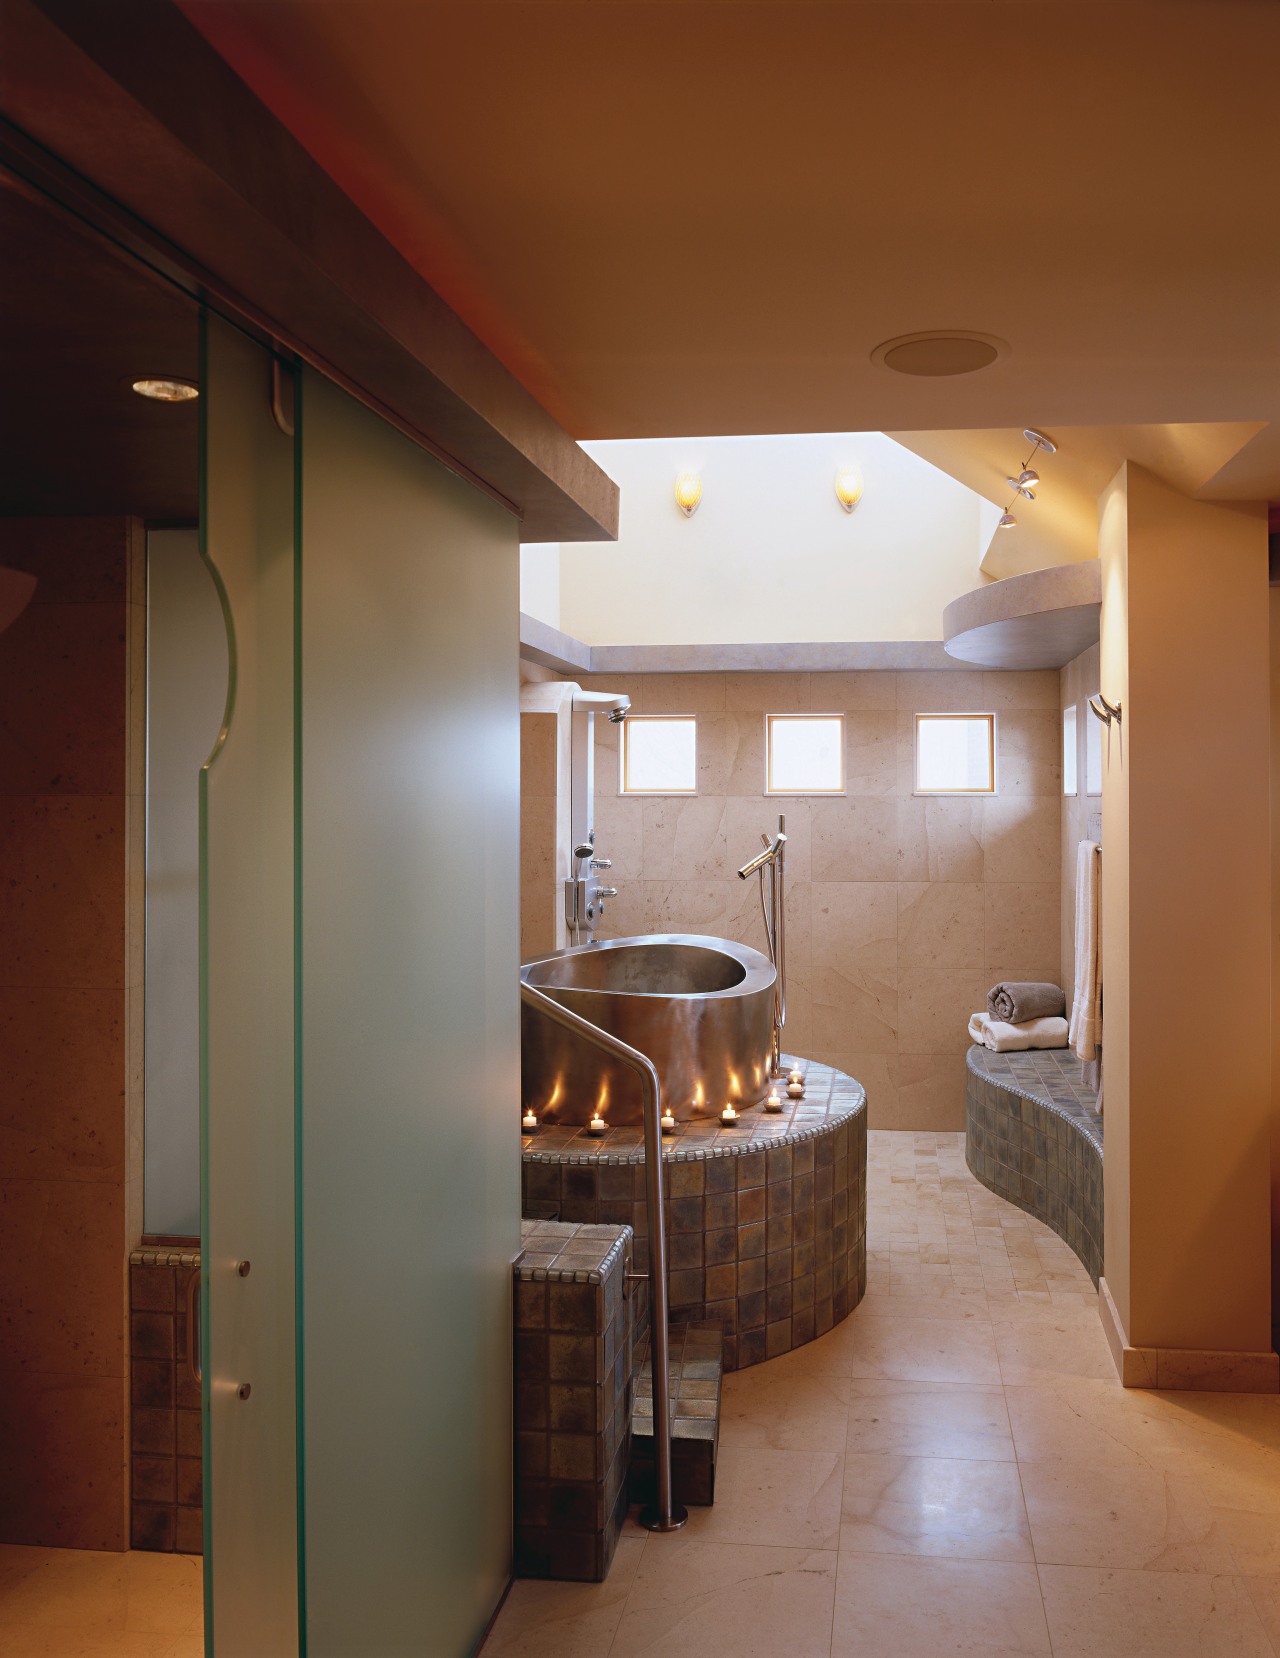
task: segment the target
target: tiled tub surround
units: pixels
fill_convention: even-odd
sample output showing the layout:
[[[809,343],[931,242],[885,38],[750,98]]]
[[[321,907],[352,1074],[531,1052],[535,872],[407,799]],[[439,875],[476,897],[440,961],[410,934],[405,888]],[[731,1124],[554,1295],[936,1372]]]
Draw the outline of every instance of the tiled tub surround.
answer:
[[[866,1283],[866,1092],[858,1081],[829,1066],[804,1060],[806,1095],[775,1114],[752,1107],[730,1128],[715,1119],[680,1125],[664,1139],[669,1241],[670,1315],[673,1322],[714,1322],[723,1329],[725,1371],[747,1367],[802,1345],[828,1330],[860,1303]],[[648,1229],[642,1130],[617,1128],[597,1137],[577,1128],[554,1127],[522,1136],[522,1180],[526,1214],[554,1210],[561,1220],[633,1226],[638,1260],[646,1262]]]
[[[186,1361],[191,1286],[199,1274],[199,1251],[144,1245],[130,1257],[131,1389],[131,1546],[135,1549],[199,1554],[202,1548],[202,1461],[201,1390]]]
[[[1094,1108],[1095,1091],[1084,1079],[1084,1067],[1068,1049],[998,1054],[974,1045],[967,1055],[966,1160],[971,1171],[983,1184],[1052,1227],[1076,1253],[1096,1285],[1103,1269],[1103,1119]]]
[[[515,1263],[515,1575],[602,1582],[608,1571],[626,1513],[632,1395],[630,1304],[625,1293],[625,1272],[630,1269],[632,1235],[629,1227],[540,1220],[521,1223],[522,1256]]]
[[[691,797],[618,796],[617,727],[597,721],[595,828],[620,896],[607,904],[601,937],[674,931],[707,933],[763,948],[757,886],[734,873],[784,812],[787,822],[788,1045],[859,1078],[867,1088],[872,1127],[930,1130],[963,1128],[967,1021],[999,979],[1058,979],[1060,968],[1061,721],[1058,672],[957,671],[916,672],[619,674],[587,676],[583,685],[628,693],[636,712],[698,715],[698,795]],[[916,712],[994,711],[997,717],[998,794],[992,798],[920,797],[913,794],[913,717]],[[845,714],[847,794],[841,797],[763,795],[765,713],[807,712]]]

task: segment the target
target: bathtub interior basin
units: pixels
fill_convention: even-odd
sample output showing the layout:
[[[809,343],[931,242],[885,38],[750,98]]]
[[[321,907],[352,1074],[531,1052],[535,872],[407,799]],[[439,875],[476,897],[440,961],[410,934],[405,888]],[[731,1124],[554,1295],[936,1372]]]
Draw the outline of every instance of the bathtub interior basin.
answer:
[[[775,978],[773,966],[760,952],[731,941],[697,935],[657,935],[609,940],[553,953],[522,965],[522,979],[650,1057],[658,1071],[664,1103],[680,1121],[718,1114],[728,1099],[737,1106],[755,1104],[767,1093]],[[597,1109],[612,1126],[639,1126],[642,1119],[640,1087],[633,1071],[526,1005],[522,1009],[522,1103],[548,1122],[585,1124]]]

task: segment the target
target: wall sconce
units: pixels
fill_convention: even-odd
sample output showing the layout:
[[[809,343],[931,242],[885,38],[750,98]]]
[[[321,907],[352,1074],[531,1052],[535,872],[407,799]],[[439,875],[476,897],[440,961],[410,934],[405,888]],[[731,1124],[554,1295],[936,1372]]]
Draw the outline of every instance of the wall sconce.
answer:
[[[691,471],[684,471],[677,475],[674,491],[676,503],[685,518],[691,517],[699,505],[702,495],[702,483],[698,474]]]
[[[835,494],[843,510],[848,513],[852,512],[861,498],[864,487],[863,477],[857,465],[846,465],[837,469],[834,481]]]

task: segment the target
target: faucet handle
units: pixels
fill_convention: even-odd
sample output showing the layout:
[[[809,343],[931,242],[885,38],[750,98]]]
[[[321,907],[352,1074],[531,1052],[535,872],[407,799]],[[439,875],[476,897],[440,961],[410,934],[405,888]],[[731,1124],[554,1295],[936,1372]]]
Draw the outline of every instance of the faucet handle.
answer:
[[[595,890],[595,895],[597,899],[613,898],[618,895],[618,888],[610,886],[597,886]]]
[[[592,857],[590,867],[595,871],[612,869],[612,860],[608,858],[596,858]]]

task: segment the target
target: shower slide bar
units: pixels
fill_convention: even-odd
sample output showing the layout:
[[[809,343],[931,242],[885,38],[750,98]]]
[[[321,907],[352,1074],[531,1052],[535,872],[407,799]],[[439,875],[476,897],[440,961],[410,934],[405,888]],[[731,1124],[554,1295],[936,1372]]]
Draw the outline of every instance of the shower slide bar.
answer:
[[[649,1274],[651,1334],[650,1347],[652,1377],[657,1501],[642,1511],[640,1521],[650,1531],[667,1532],[681,1528],[687,1520],[687,1509],[673,1501],[672,1482],[669,1349],[669,1289],[661,1143],[661,1087],[654,1064],[642,1053],[532,986],[521,982],[520,999],[559,1026],[574,1032],[638,1073],[642,1091],[649,1246]]]

